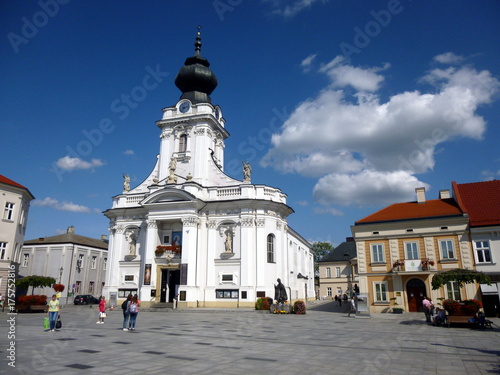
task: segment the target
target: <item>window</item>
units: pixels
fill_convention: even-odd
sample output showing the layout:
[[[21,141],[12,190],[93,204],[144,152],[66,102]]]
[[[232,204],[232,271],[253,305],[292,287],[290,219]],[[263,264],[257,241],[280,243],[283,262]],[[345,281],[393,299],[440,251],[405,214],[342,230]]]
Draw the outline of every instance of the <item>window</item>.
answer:
[[[6,252],[7,248],[7,243],[5,242],[0,242],[0,259],[5,259]]]
[[[326,276],[327,278],[331,278],[331,271],[330,267],[327,267],[326,270]]]
[[[327,287],[327,295],[328,297],[332,297],[332,289],[331,287]]]
[[[26,253],[24,254],[23,255],[23,260],[22,267],[28,267],[29,263],[29,260],[30,254]]]
[[[80,293],[81,285],[81,281],[76,281],[75,289],[75,293],[77,294]]]
[[[372,255],[372,262],[375,263],[382,263],[384,262],[383,251],[383,245],[381,244],[373,244],[371,245]]]
[[[446,284],[446,288],[447,298],[450,299],[459,301],[461,300],[460,289],[458,286],[458,282],[454,281],[452,282],[447,282]]]
[[[387,283],[385,282],[374,282],[375,296],[375,302],[386,302],[388,301],[387,296]]]
[[[336,267],[336,277],[339,278],[341,277],[341,269],[340,267]]]
[[[125,298],[129,295],[133,295],[137,294],[137,289],[118,289],[118,298]]]
[[[216,289],[216,298],[223,298],[234,299],[238,299],[239,294],[239,290],[226,290]]]
[[[490,263],[492,262],[489,241],[476,241],[475,240],[474,245],[476,251],[477,261],[479,263]]]
[[[186,152],[187,146],[187,136],[188,135],[184,134],[180,136],[179,143],[179,152]]]
[[[232,283],[233,281],[233,274],[222,274],[221,277],[221,281],[222,283],[227,282]]]
[[[84,265],[83,262],[84,258],[84,254],[79,254],[79,257],[77,261],[77,267],[80,269],[82,269]]]
[[[97,256],[92,256],[91,268],[94,269],[96,269],[97,260]]]
[[[125,281],[133,281],[134,279],[134,275],[125,275],[124,278]]]
[[[440,240],[439,242],[440,246],[441,254],[442,259],[455,259],[455,255],[454,251],[453,240]]]
[[[106,270],[107,268],[107,258],[104,258],[103,263],[103,270]]]
[[[406,255],[406,259],[410,260],[414,260],[419,259],[418,250],[418,243],[416,242],[407,242],[406,244],[405,242]]]
[[[273,234],[269,234],[267,237],[267,262],[269,263],[273,263],[275,262],[274,255],[274,236]]]
[[[14,203],[11,203],[7,202],[5,206],[4,215],[3,219],[4,218],[6,220],[12,220],[14,208]]]
[[[94,292],[94,282],[92,281],[90,282],[89,283],[89,294],[93,294]]]

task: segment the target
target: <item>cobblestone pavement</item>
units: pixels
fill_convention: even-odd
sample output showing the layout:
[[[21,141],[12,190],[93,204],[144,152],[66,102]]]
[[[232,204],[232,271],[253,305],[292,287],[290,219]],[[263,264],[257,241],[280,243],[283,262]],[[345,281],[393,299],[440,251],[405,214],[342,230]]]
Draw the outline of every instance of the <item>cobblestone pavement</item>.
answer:
[[[122,310],[109,311],[105,324],[97,324],[97,310],[88,306],[67,306],[62,313],[63,328],[56,332],[44,332],[42,313],[10,315],[0,312],[0,374],[155,374],[271,374],[275,375],[314,374],[454,374],[485,374],[500,373],[500,319],[493,317],[494,329],[447,328],[435,327],[426,323],[423,314],[414,313],[373,315],[368,319],[350,317],[343,311],[347,306],[338,307],[332,302],[317,301],[309,304],[307,315],[277,315],[245,309],[235,310],[200,309],[196,310],[140,311],[135,332],[122,331]],[[14,360],[16,368],[9,366]]]

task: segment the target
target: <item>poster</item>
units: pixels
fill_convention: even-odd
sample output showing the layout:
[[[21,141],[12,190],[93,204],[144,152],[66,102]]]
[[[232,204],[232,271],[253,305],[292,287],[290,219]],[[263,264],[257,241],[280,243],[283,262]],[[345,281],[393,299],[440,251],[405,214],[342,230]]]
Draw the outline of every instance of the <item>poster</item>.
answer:
[[[144,285],[150,285],[151,283],[151,264],[145,264],[144,282]]]

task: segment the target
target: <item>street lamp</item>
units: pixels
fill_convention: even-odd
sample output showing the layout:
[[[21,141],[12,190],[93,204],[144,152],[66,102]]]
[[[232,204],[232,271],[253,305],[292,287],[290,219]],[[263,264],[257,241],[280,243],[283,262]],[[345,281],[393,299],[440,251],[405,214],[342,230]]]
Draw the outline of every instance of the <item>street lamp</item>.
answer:
[[[62,275],[64,270],[62,266],[61,266],[59,270],[59,277],[60,275],[59,279],[59,283],[61,283],[62,279]]]

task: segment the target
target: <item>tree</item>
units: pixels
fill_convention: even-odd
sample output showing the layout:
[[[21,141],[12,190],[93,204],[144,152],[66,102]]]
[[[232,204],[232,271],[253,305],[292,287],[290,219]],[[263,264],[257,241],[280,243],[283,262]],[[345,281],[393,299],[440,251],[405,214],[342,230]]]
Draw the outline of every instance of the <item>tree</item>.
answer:
[[[27,288],[32,287],[32,296],[34,293],[34,288],[43,287],[49,287],[56,283],[56,282],[55,278],[42,276],[31,275],[18,280],[16,283],[17,286],[24,289],[29,289]]]
[[[465,283],[466,284],[477,282],[478,283],[484,283],[490,285],[490,278],[485,274],[479,271],[462,269],[453,269],[448,271],[438,273],[433,276],[432,281],[432,286],[433,290],[437,290],[448,282],[457,282],[460,289]]]
[[[322,259],[325,255],[329,254],[330,252],[334,250],[334,248],[332,244],[328,242],[314,242],[312,248],[313,249],[314,253],[315,275],[319,276],[319,266],[318,261]]]

